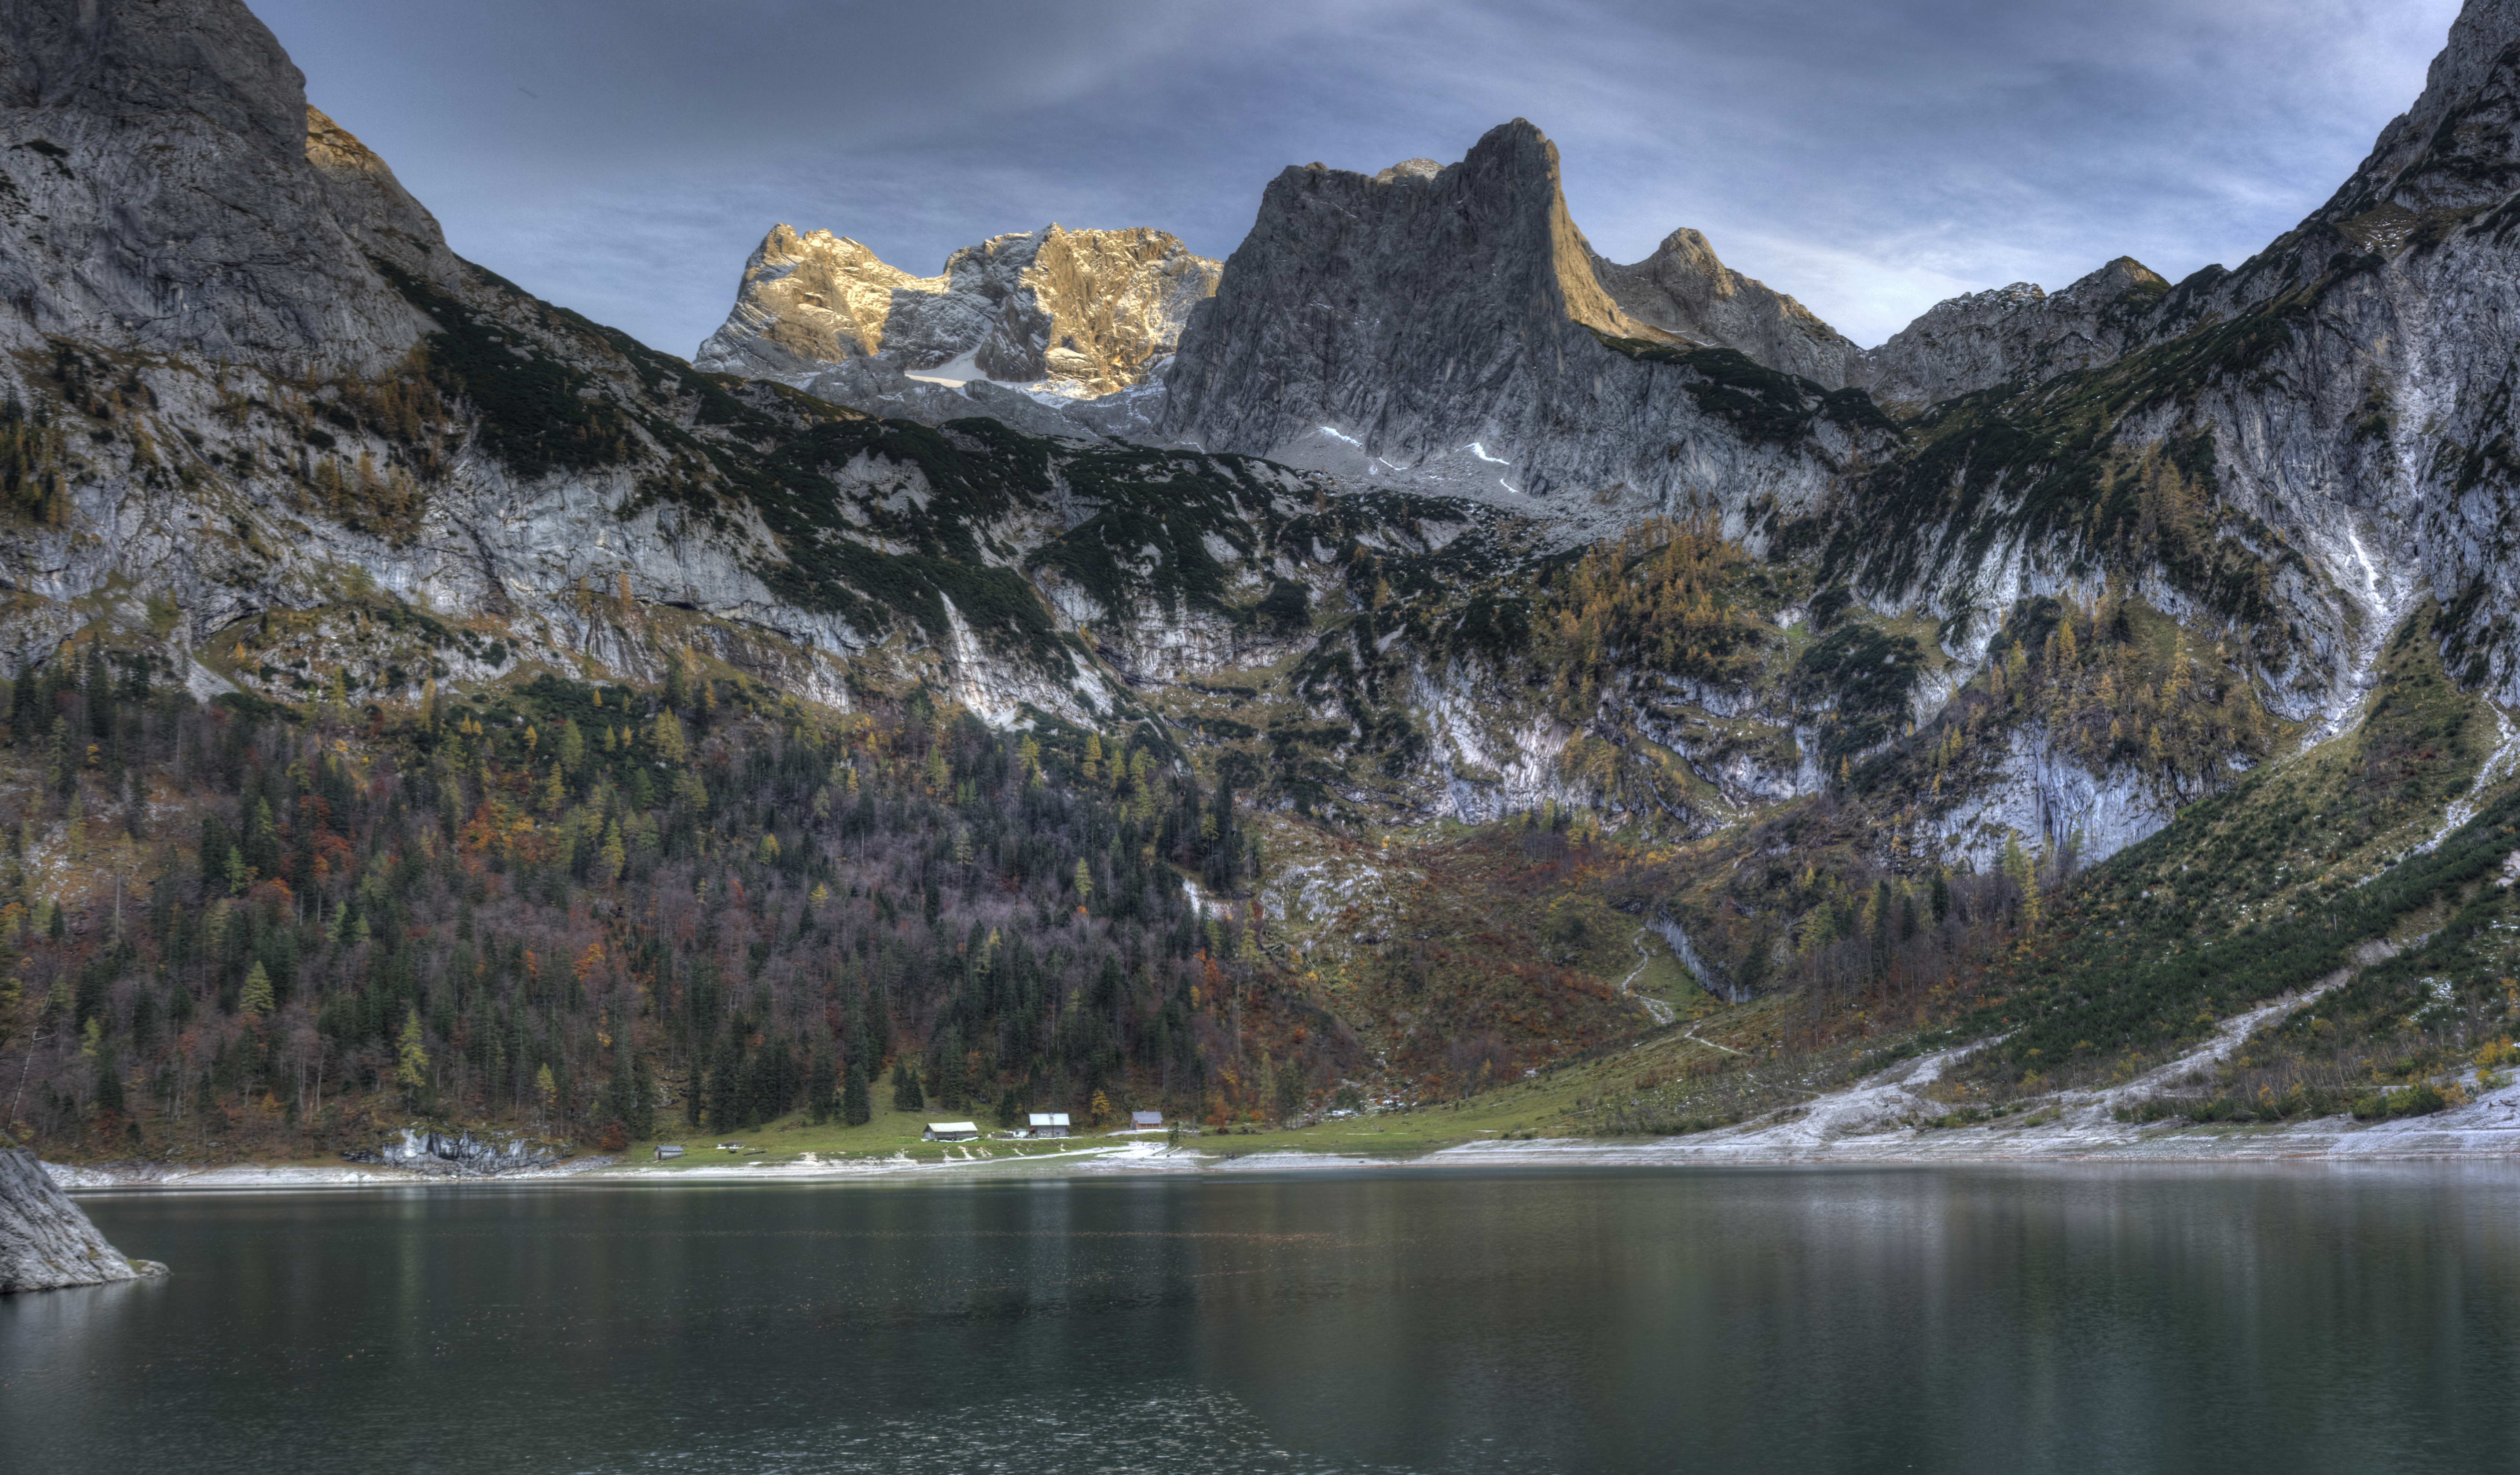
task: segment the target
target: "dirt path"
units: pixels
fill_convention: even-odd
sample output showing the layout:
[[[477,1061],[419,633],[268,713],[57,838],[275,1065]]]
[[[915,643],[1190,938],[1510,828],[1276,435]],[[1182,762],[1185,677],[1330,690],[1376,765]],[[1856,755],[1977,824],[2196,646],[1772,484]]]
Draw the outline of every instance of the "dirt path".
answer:
[[[1645,995],[1634,993],[1631,986],[1635,978],[1650,965],[1653,959],[1642,940],[1647,935],[1647,929],[1640,928],[1630,942],[1642,959],[1641,963],[1616,985],[1620,994],[1635,999],[1647,1012],[1658,1026],[1671,1023],[1677,1016],[1677,1009],[1667,1002]]]

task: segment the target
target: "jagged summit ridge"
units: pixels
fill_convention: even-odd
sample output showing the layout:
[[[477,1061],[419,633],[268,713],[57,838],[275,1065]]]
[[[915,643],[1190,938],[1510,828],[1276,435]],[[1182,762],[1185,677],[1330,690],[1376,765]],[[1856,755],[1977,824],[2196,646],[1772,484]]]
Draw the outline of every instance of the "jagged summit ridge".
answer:
[[[1604,517],[1688,506],[1723,508],[1731,517],[1763,497],[1807,507],[1827,482],[1826,455],[1786,427],[1810,422],[1824,385],[1777,374],[1763,361],[1786,344],[1812,361],[1854,352],[1797,305],[1723,269],[1692,232],[1637,268],[1614,268],[1591,248],[1565,208],[1555,147],[1528,120],[1516,119],[1486,133],[1461,161],[1428,174],[1418,160],[1372,175],[1314,165],[1284,169],[1267,188],[1252,232],[1228,260],[1215,297],[1194,312],[1167,382],[1163,437],[1208,449],[1261,454],[1294,465],[1534,507],[1559,491],[1588,491]],[[1757,375],[1781,413],[1754,436],[1710,406],[1708,373]],[[1686,368],[1708,342],[1736,352]],[[1572,502],[1556,502],[1551,514],[1578,514]]]
[[[2064,373],[2109,363],[2145,338],[2170,283],[2130,257],[2119,257],[2051,295],[2030,282],[1960,295],[1937,304],[1878,347],[1864,352],[1852,378],[1887,407],[1915,408],[2003,382],[2037,383]]]
[[[1102,396],[1140,384],[1174,346],[1191,308],[1214,290],[1218,267],[1167,233],[1147,228],[1068,231],[1054,223],[1035,232],[1004,234],[953,252],[937,275],[922,278],[889,265],[855,241],[822,229],[800,234],[786,224],[776,225],[746,261],[737,300],[726,324],[698,347],[697,366],[804,385],[832,368],[862,362],[950,382],[983,379],[1079,397]]]
[[[1700,231],[1685,228],[1672,232],[1647,259],[1625,266],[1593,256],[1594,275],[1621,309],[1638,322],[1688,343],[1734,347],[1762,365],[1810,380],[1833,390],[1859,379],[1860,349],[1798,301],[1724,265]]]

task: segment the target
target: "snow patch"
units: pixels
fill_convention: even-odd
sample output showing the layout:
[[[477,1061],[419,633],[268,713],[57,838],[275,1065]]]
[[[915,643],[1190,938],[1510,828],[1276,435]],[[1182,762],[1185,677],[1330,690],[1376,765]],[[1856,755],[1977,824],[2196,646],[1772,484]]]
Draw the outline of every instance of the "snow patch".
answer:
[[[960,387],[975,380],[991,378],[977,367],[975,361],[976,347],[965,351],[941,364],[923,370],[906,371],[906,377],[916,380],[954,387]]]

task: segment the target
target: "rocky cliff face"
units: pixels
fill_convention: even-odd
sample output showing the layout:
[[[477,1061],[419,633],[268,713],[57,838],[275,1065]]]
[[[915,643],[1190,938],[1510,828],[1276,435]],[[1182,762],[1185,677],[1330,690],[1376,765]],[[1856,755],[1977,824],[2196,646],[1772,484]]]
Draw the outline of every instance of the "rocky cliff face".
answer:
[[[7,8],[11,49],[0,77],[0,291],[14,310],[0,317],[0,341],[28,348],[55,335],[121,352],[176,352],[260,363],[291,373],[371,372],[401,357],[426,330],[423,320],[369,263],[380,252],[415,272],[441,273],[452,266],[434,223],[400,188],[384,165],[305,106],[302,78],[267,30],[240,6],[203,0],[156,5],[22,1]]]
[[[106,1241],[83,1213],[57,1186],[29,1151],[0,1145],[0,1294],[104,1284],[165,1274],[167,1267],[146,1260],[131,1260]]]
[[[1629,266],[1592,257],[1595,277],[1620,309],[1635,321],[1692,345],[1732,347],[1763,366],[1835,389],[1862,380],[1861,350],[1799,302],[1723,265],[1701,233],[1684,228],[1669,235],[1650,257]]]
[[[1746,532],[1753,508],[1811,512],[1844,466],[1881,452],[1883,426],[1868,401],[1831,399],[1819,385],[1768,370],[1738,350],[1691,348],[1668,323],[1707,326],[1685,309],[1689,295],[1653,287],[1686,276],[1673,252],[1615,280],[1647,316],[1622,306],[1564,209],[1553,145],[1520,119],[1487,133],[1460,163],[1434,171],[1400,167],[1375,177],[1314,166],[1288,169],[1268,186],[1253,232],[1229,259],[1215,298],[1194,314],[1168,380],[1163,434],[1205,448],[1249,453],[1369,480],[1442,490],[1589,525],[1571,493],[1617,518],[1698,507]]]
[[[2520,371],[2511,337],[2494,326],[2514,306],[2515,82],[2520,82],[2520,7],[2479,2],[2463,13],[2415,108],[2385,130],[2370,158],[2325,206],[2232,272],[2213,266],[2169,289],[2122,260],[2054,298],[1946,303],[1874,354],[1884,382],[1968,390],[1913,423],[1932,451],[1877,475],[1852,527],[1880,542],[1849,558],[1889,601],[1924,594],[1938,617],[2002,606],[2024,593],[2068,588],[2111,568],[2258,652],[2268,699],[2281,714],[2333,732],[2366,685],[2378,643],[2426,597],[2447,607],[2445,653],[2461,679],[2506,701],[2520,697],[2511,617],[2513,483],[2508,397],[2496,387]],[[2192,506],[2161,495],[2161,458],[2183,445]],[[2040,366],[2082,364],[2039,380]],[[2241,582],[2216,571],[2255,566]]]
[[[2024,282],[1941,302],[1876,348],[1862,353],[1850,376],[1888,408],[1912,412],[1956,396],[2008,382],[2035,384],[2060,374],[2109,363],[2145,337],[2152,326],[2151,313],[2171,285],[2131,258],[2121,257],[2051,296]]]
[[[1069,232],[1055,224],[1032,233],[1004,235],[953,252],[939,275],[922,279],[887,265],[861,244],[821,231],[799,235],[784,224],[774,228],[746,262],[737,302],[726,325],[701,345],[694,361],[699,369],[780,380],[803,388],[832,367],[867,360],[946,384],[977,380],[1033,385],[1066,398],[1097,398],[1143,383],[1153,365],[1171,354],[1190,309],[1214,291],[1218,267],[1166,233],[1146,228]],[[840,398],[857,385],[845,375],[832,385]]]

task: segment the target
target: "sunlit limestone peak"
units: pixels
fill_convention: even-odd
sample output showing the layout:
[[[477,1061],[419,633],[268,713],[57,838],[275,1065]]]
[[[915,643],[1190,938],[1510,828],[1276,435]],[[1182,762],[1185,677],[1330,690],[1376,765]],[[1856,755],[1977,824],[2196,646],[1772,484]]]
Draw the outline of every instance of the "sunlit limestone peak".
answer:
[[[695,363],[708,369],[803,384],[834,367],[868,359],[920,378],[958,382],[986,379],[1081,398],[1109,394],[1144,382],[1152,366],[1172,352],[1192,306],[1214,292],[1219,264],[1195,254],[1168,233],[1146,228],[1069,231],[1054,223],[1034,232],[1001,235],[954,252],[935,276],[920,277],[887,264],[862,244],[823,229],[801,234],[783,223],[773,228],[746,262],[735,306],[725,325],[699,347]]]

